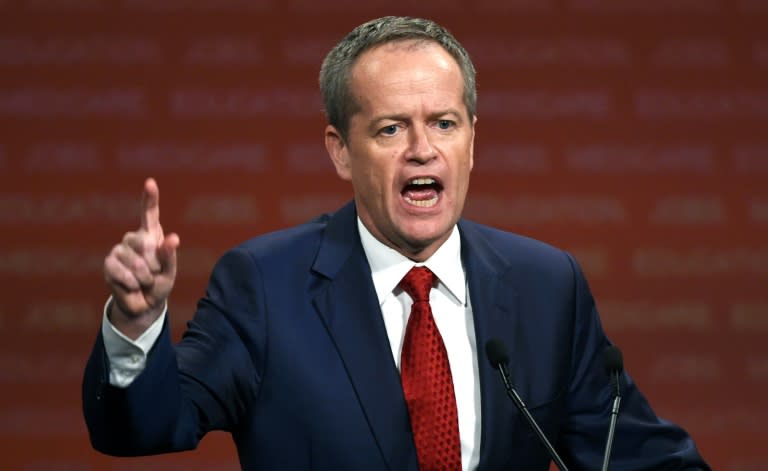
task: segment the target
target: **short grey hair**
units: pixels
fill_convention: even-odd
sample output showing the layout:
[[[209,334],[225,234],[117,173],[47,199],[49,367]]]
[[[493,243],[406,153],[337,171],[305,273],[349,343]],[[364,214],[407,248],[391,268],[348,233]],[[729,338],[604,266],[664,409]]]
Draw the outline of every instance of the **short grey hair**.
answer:
[[[419,18],[387,16],[367,22],[355,28],[330,51],[322,63],[319,78],[320,88],[328,121],[340,132],[342,138],[347,141],[350,117],[360,109],[350,90],[350,81],[351,71],[358,57],[367,50],[385,43],[413,40],[421,42],[435,42],[444,48],[456,61],[461,71],[464,83],[463,99],[471,120],[475,116],[477,99],[476,86],[476,72],[468,53],[449,31],[433,21]]]

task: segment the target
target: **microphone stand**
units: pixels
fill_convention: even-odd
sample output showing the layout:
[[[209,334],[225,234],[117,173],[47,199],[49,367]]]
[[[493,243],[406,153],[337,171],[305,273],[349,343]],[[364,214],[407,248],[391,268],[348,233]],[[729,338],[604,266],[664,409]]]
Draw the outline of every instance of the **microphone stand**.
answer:
[[[621,398],[621,393],[619,371],[617,370],[612,372],[612,382],[615,381],[616,389],[616,395],[615,395],[611,412],[611,416],[608,434],[601,471],[608,471],[608,467],[615,431],[617,419]]]
[[[530,413],[522,400],[516,391],[512,387],[508,377],[509,375],[506,366],[503,362],[498,362],[498,368],[508,396],[510,397],[516,406],[536,433],[541,442],[544,444],[550,456],[560,471],[568,471],[567,467],[558,454]]]

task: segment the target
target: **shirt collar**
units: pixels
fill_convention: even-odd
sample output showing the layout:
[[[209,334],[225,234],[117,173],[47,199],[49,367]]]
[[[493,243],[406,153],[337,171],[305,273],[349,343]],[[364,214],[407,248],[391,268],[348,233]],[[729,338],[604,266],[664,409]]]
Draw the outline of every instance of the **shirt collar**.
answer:
[[[466,304],[466,282],[465,275],[461,261],[461,242],[458,228],[455,224],[449,237],[428,260],[422,263],[416,263],[381,242],[373,236],[358,217],[357,224],[363,248],[372,272],[372,278],[380,305],[391,294],[408,271],[414,266],[426,266],[436,275],[439,281],[450,293],[458,304]]]

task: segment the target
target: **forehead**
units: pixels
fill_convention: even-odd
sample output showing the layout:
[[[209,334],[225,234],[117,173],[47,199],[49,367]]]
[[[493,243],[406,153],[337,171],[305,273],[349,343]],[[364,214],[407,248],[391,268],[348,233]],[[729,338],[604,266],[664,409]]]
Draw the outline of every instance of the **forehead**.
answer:
[[[380,74],[390,70],[394,67],[401,65],[403,60],[412,60],[417,59],[421,60],[425,57],[430,57],[441,62],[446,69],[454,68],[460,72],[458,63],[440,44],[432,40],[424,39],[403,39],[390,41],[371,47],[360,54],[351,68],[351,76],[353,77],[368,73]]]
[[[355,102],[364,107],[366,103],[392,100],[398,97],[405,99],[410,96],[440,96],[444,99],[463,100],[463,77],[457,61],[440,45],[434,41],[416,40],[402,40],[378,45],[361,54],[351,70],[350,86]]]

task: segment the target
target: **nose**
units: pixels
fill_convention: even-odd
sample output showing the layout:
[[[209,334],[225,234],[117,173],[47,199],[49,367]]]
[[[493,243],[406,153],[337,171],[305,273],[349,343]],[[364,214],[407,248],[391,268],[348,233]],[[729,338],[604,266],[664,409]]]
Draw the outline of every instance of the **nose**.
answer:
[[[408,129],[410,130],[409,137],[408,159],[416,161],[420,163],[425,163],[434,158],[435,152],[426,126],[422,125],[413,125]]]

